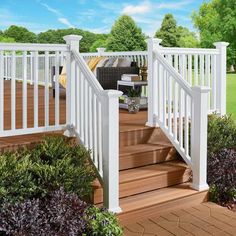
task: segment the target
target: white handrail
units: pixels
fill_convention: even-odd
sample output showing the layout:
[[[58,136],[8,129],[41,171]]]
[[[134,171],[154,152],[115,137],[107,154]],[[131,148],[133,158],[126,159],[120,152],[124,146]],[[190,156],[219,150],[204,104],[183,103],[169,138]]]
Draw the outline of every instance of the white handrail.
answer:
[[[219,54],[219,50],[217,49],[201,48],[189,48],[167,47],[160,47],[159,50],[160,53],[167,54],[179,54],[177,55],[184,54],[200,54],[217,55]]]
[[[78,53],[74,50],[72,50],[73,56],[75,60],[75,62],[79,65],[82,72],[86,77],[90,86],[92,86],[94,90],[98,96],[101,96],[103,89],[101,85],[98,81],[95,76],[89,68],[87,64],[84,61],[83,57]]]
[[[0,43],[0,50],[13,51],[56,51],[65,52],[69,50],[68,46],[63,44],[36,44],[18,43]]]

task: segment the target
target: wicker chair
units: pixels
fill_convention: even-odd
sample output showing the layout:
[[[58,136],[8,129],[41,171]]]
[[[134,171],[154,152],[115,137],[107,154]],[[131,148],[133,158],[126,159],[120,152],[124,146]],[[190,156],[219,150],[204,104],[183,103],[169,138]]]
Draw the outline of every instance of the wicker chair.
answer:
[[[139,74],[139,68],[137,67],[98,67],[97,70],[97,78],[103,89],[117,89],[117,81],[120,80],[122,75],[125,74]]]

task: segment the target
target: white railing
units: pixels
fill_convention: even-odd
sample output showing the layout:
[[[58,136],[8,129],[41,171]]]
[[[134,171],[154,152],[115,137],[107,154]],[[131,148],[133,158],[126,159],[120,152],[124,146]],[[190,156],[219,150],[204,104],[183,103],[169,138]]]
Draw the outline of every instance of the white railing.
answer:
[[[68,51],[68,45],[29,44],[5,44],[1,43],[0,46],[0,137],[36,133],[58,130],[62,130],[66,125],[60,123],[60,111],[59,86],[58,77],[59,79],[59,62],[60,54],[64,53]],[[56,75],[55,77],[56,91],[54,111],[55,115],[55,123],[50,122],[49,107],[49,84],[51,79],[50,56],[51,52],[55,53],[55,59]],[[4,88],[4,80],[10,78],[10,98],[7,99],[10,101],[10,116],[6,117],[11,119],[10,127],[5,128],[6,119],[4,121],[4,106],[6,98]],[[40,109],[44,114],[43,124],[39,124],[39,116],[43,117],[39,112],[40,105],[39,88],[40,81],[43,81],[44,87],[44,96],[43,100],[44,106],[44,110]],[[17,105],[17,100],[20,100],[17,96],[17,67],[20,72],[20,78],[22,81],[22,94],[21,109]],[[29,97],[28,90],[28,81],[33,81],[33,96]],[[29,125],[28,119],[29,111],[33,116],[33,126]],[[43,54],[43,65],[39,65],[39,60],[42,56]],[[33,59],[29,64],[28,62],[29,56]],[[33,104],[33,112],[30,104],[28,103]],[[19,126],[19,120],[23,120]],[[28,73],[30,70],[30,79]],[[19,110],[21,110],[20,116],[19,115]],[[20,56],[16,55],[20,53]]]
[[[171,51],[167,48],[162,48],[160,45],[161,40],[157,39],[148,39],[148,96],[148,120],[147,125],[152,127],[159,126],[163,131],[189,166],[191,166],[193,173],[193,178],[192,187],[198,190],[203,190],[208,188],[206,180],[207,152],[207,127],[209,107],[209,100],[210,84],[200,83],[200,85],[192,83],[192,75],[187,72],[184,58],[188,52],[190,55],[194,55],[193,49],[174,49]],[[222,73],[222,78],[215,77],[219,80],[225,80],[226,72],[226,64],[226,50],[218,51],[220,50],[198,50],[195,55],[204,55],[208,52],[209,54],[225,59],[224,63],[220,65]],[[200,82],[206,73],[202,71],[205,67],[201,59],[200,60],[201,65],[200,70]],[[192,71],[192,65],[191,56],[189,58],[189,71]],[[210,66],[210,60],[205,65]],[[226,46],[226,42],[220,44]],[[178,58],[182,58],[180,64]],[[213,60],[215,64],[217,60]]]
[[[71,52],[67,52],[67,77],[68,81],[67,86],[67,95],[68,99],[67,110],[67,123],[72,130],[68,135],[76,135],[81,143],[91,151],[91,159],[96,168],[103,186],[103,197],[104,205],[114,212],[120,212],[121,210],[119,206],[119,114],[118,99],[123,93],[115,90],[104,90],[96,79],[81,55],[78,50],[79,46],[79,40],[83,37],[75,36],[66,36],[64,39],[70,47]]]
[[[131,61],[136,62],[138,67],[147,66],[147,51],[141,51],[123,52],[108,52],[104,51],[107,49],[103,48],[97,48],[98,52],[94,53],[81,53],[81,54],[85,60],[87,60],[94,57],[104,57],[111,58],[109,57],[116,58],[129,58]]]
[[[26,61],[27,67],[27,81],[33,84],[34,80],[33,75],[34,53],[33,52],[27,52],[26,58],[27,62]],[[24,58],[22,53],[20,53],[20,55],[15,54],[16,66],[15,79],[18,80],[23,80],[23,62]],[[11,73],[12,57],[9,52],[5,52],[4,55],[4,79],[10,80],[11,78]],[[39,79],[39,83],[43,84],[45,80],[45,55],[44,53],[42,54],[38,54],[38,67]],[[56,60],[56,56],[55,53],[51,53],[48,55],[49,59],[49,73],[51,73],[53,67],[55,67]],[[59,52],[59,65],[63,67],[64,61],[64,59],[63,52]],[[49,82],[51,85],[52,81],[52,76],[50,76],[49,78]]]
[[[208,112],[211,113],[216,112],[222,115],[226,114],[226,48],[228,43],[221,42],[219,43],[215,43],[216,49],[192,48],[175,48],[159,47],[159,51],[169,62],[181,75],[184,80],[187,81],[190,86],[206,86],[212,88],[209,94],[208,107]],[[157,42],[159,45],[160,41]]]
[[[64,37],[67,45],[27,44],[0,44],[0,137],[10,136],[66,129],[65,136],[76,136],[85,147],[91,150],[91,160],[95,167],[104,189],[104,205],[114,212],[120,212],[119,201],[119,115],[118,98],[123,93],[116,91],[103,89],[89,68],[84,59],[95,56],[114,57],[127,57],[137,61],[138,65],[148,65],[148,120],[147,125],[155,127],[159,125],[186,162],[190,165],[193,171],[193,188],[200,190],[207,189],[206,176],[207,134],[207,115],[210,110],[218,110],[222,115],[225,111],[226,67],[226,43],[216,43],[217,49],[172,49],[160,47],[160,40],[148,39],[148,52],[106,52],[100,49],[98,53],[79,54],[79,42],[82,37],[73,35]],[[60,124],[60,105],[59,66],[63,64],[65,59],[67,69],[66,74],[67,79],[66,94],[66,120],[65,124]],[[4,79],[10,79],[10,124],[10,128],[5,129],[4,110],[5,98]],[[16,112],[18,108],[16,104],[17,95],[16,90],[17,79],[22,80],[22,123],[20,128],[16,126],[17,119]],[[54,123],[50,123],[50,95],[51,69],[55,65],[55,97],[53,101],[54,107]],[[43,124],[39,125],[39,101],[39,84],[41,80],[43,85]],[[28,81],[33,83],[33,105],[28,109]],[[28,117],[29,109],[33,109],[33,127],[28,127]],[[43,60],[40,66],[38,60]],[[53,62],[50,65],[50,57]]]

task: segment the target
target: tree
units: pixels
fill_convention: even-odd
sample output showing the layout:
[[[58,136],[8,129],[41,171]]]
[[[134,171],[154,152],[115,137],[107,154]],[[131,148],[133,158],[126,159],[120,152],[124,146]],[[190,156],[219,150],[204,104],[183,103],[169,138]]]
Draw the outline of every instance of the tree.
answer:
[[[41,43],[57,43],[62,44],[66,42],[62,39],[66,35],[74,34],[75,35],[79,35],[83,36],[83,37],[80,43],[80,51],[83,52],[89,52],[90,50],[90,48],[95,41],[101,37],[103,37],[103,34],[95,34],[88,31],[81,30],[81,29],[72,28],[70,29],[66,29],[50,30],[43,32],[38,35],[38,42]]]
[[[90,48],[90,52],[97,52],[97,48],[107,48],[107,39],[99,39],[97,40],[92,44]]]
[[[3,37],[5,36],[0,35],[0,42],[7,43],[14,43],[15,41],[15,39],[13,38],[7,37]]]
[[[108,50],[115,51],[133,51],[144,50],[146,49],[145,36],[142,32],[141,28],[138,27],[135,22],[130,16],[124,15],[123,15],[115,21],[115,23],[112,28],[108,40],[107,46]]]
[[[14,38],[16,42],[27,43],[33,43],[37,42],[37,35],[32,32],[31,32],[27,29],[23,27],[13,25],[8,28],[8,29],[4,31],[4,37],[7,37]]]
[[[179,26],[178,28],[179,34],[179,38],[178,43],[177,43],[179,47],[194,48],[195,48],[199,47],[199,43],[200,43],[198,39],[197,38],[195,33],[190,31],[189,29],[185,27]]]
[[[180,36],[176,21],[173,16],[172,14],[166,14],[162,22],[161,27],[156,33],[155,36],[158,38],[162,39],[162,46],[169,47],[177,47]]]
[[[213,43],[219,41],[225,41],[230,43],[228,50],[228,66],[232,65],[236,65],[236,42],[235,38],[236,32],[236,5],[235,0],[212,0],[207,3],[203,3],[198,11],[194,12],[192,18],[195,26],[198,30],[200,34],[201,46],[210,48],[214,47]]]

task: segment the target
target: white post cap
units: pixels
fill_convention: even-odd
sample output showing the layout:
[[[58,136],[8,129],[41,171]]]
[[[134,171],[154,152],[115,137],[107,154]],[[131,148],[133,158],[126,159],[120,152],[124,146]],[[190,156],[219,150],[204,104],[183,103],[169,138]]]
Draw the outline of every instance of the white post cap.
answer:
[[[105,52],[106,48],[97,48],[97,52],[100,53],[101,53]]]
[[[221,47],[226,47],[230,44],[227,42],[215,42],[213,45],[218,48]]]
[[[76,35],[67,35],[62,38],[67,42],[65,43],[69,43],[67,44],[71,43],[73,41],[80,41],[83,37],[84,36]]]

